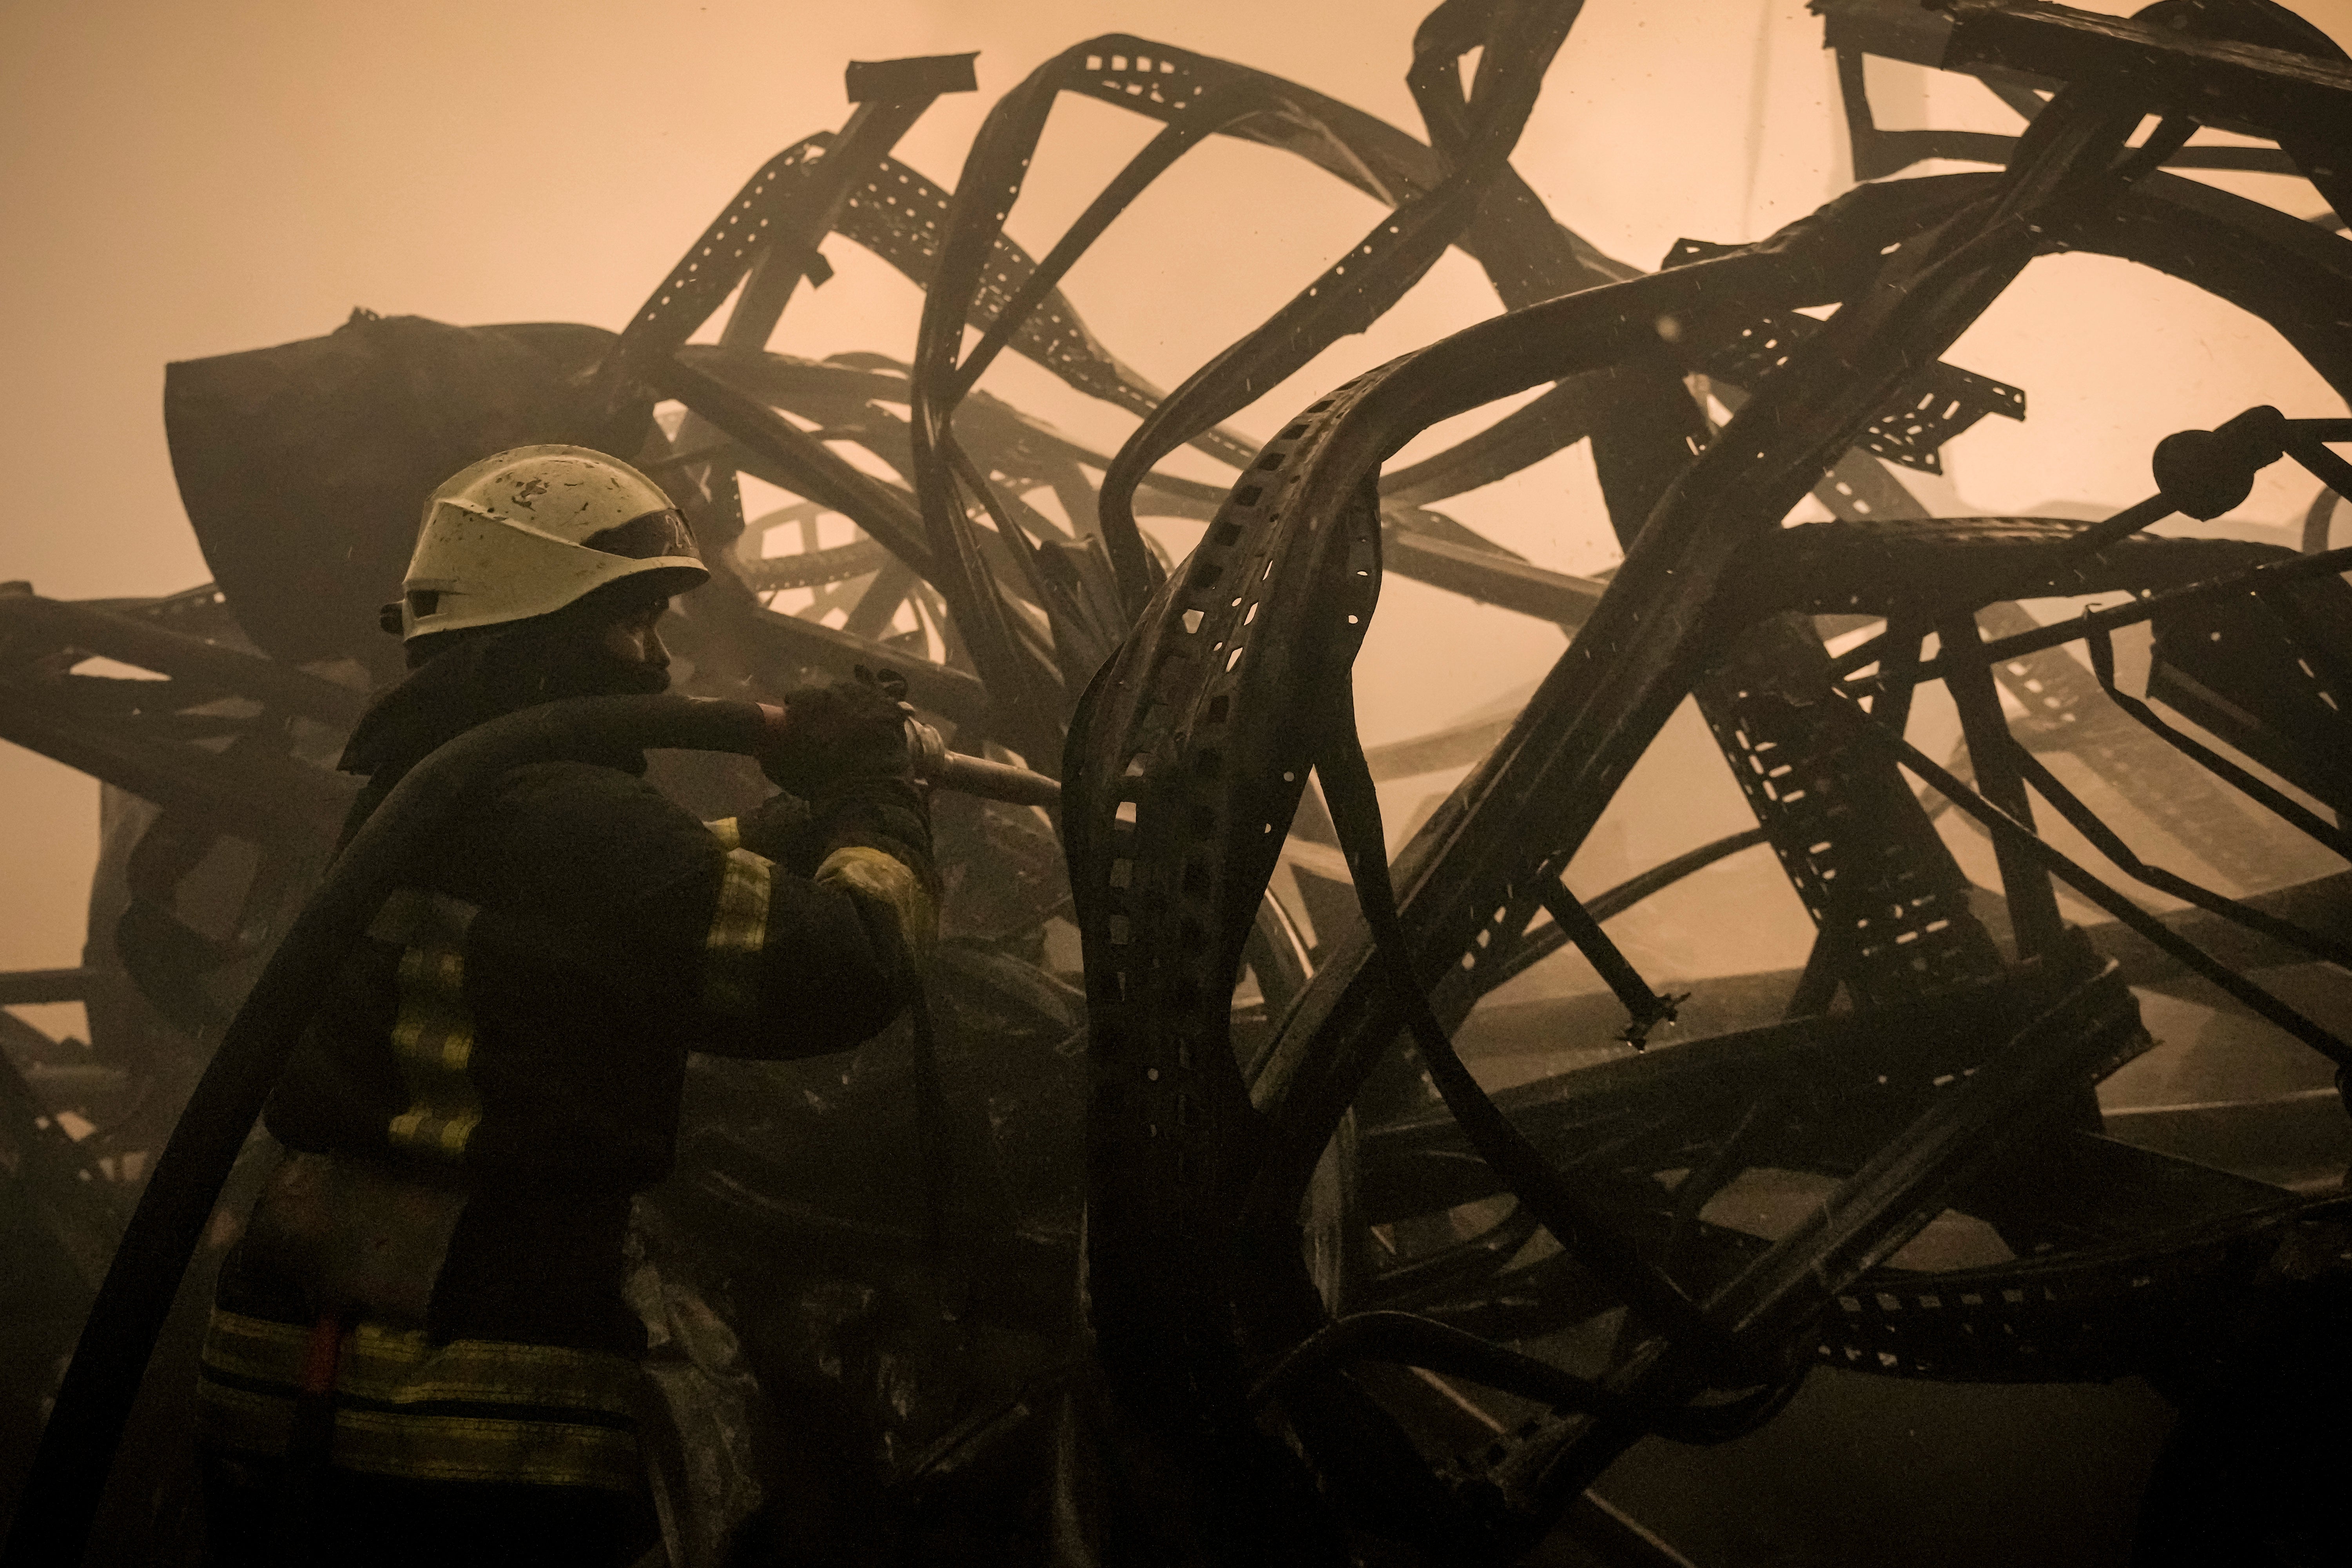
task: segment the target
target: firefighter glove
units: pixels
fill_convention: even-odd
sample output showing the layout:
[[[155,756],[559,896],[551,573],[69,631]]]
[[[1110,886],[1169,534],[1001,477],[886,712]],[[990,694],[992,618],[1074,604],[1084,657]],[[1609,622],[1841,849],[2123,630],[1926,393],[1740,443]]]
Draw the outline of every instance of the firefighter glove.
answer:
[[[785,696],[786,718],[780,735],[761,760],[765,773],[780,787],[814,804],[828,798],[848,780],[873,777],[911,778],[913,770],[902,708],[874,686],[851,681],[798,689]]]

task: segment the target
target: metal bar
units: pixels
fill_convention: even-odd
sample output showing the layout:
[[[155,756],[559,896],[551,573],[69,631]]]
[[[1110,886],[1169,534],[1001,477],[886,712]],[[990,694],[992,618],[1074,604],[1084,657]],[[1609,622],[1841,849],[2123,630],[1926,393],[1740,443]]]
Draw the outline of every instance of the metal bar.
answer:
[[[18,591],[0,591],[0,637],[20,645],[44,642],[109,658],[255,700],[285,712],[313,719],[340,730],[352,726],[368,705],[370,696],[270,659],[158,626],[112,611]]]
[[[1938,64],[1948,70],[2005,66],[2072,80],[2109,81],[2147,112],[2188,115],[2201,121],[2267,135],[2335,140],[2352,121],[2352,66],[2280,49],[2196,36],[2185,30],[2161,28],[2032,0],[1946,0],[1953,30]]]
[[[1967,657],[1990,664],[2082,639],[2094,628],[2105,631],[2141,623],[2179,604],[2241,592],[2260,592],[2273,585],[2352,572],[2352,545],[2317,554],[2307,554],[2266,564],[2238,574],[2158,593],[2126,605],[2086,610],[2078,617],[1971,647]],[[1948,679],[1948,655],[1942,651],[1911,673],[1917,682]],[[1846,679],[1843,689],[1860,695],[1874,690],[1876,677]]]
[[[1590,436],[1595,418],[1596,388],[1588,378],[1570,377],[1557,384],[1533,400],[1451,447],[1381,476],[1381,489],[1384,504],[1421,506],[1496,481],[1523,469]]]
[[[2115,1036],[2121,1025],[2138,1031],[2137,1009],[2111,961],[2014,1036],[1996,1056],[1940,1098],[1905,1131],[1706,1303],[1709,1318],[1736,1339],[1759,1346],[1774,1345],[1868,1269],[1883,1262],[1944,1208],[1949,1194],[2003,1145],[2069,1105],[2067,1094],[2118,1049]]]
[[[938,95],[919,88],[906,97],[861,101],[814,165],[807,165],[797,185],[787,196],[765,247],[754,258],[738,302],[719,337],[722,346],[763,349],[800,279],[824,266],[815,247],[835,226],[843,202],[856,179],[871,174]]]
[[[1591,963],[1632,1016],[1621,1037],[1639,1049],[1644,1045],[1649,1030],[1661,1023],[1675,1022],[1678,999],[1655,993],[1604,931],[1597,920],[1549,869],[1539,877],[1538,898],[1555,923]]]
[[[1768,831],[1760,826],[1729,835],[1674,858],[1602,892],[1584,904],[1596,920],[1607,921],[1693,873],[1742,850],[1768,842]]]
[[[1210,361],[1147,415],[1104,476],[1101,509],[1123,598],[1130,614],[1139,614],[1150,589],[1135,555],[1132,497],[1138,479],[1174,447],[1226,416],[1298,368],[1337,338],[1360,330],[1416,282],[1477,219],[1480,207],[1508,166],[1508,155],[1531,110],[1546,68],[1566,37],[1577,5],[1501,9],[1493,47],[1483,53],[1477,105],[1465,150],[1435,184],[1397,204],[1356,246],[1258,327]]]
[[[1571,631],[1584,624],[1605,590],[1605,583],[1554,572],[1495,552],[1387,525],[1382,532],[1383,564],[1386,570],[1464,596],[1559,625]]]
[[[941,364],[950,406],[965,397],[1015,332],[1054,292],[1056,285],[1085,252],[1140,193],[1199,142],[1241,121],[1278,108],[1279,101],[1262,79],[1252,76],[1230,82],[1195,98],[1111,179],[1003,306],[960,364]]]
[[[1885,651],[1881,659],[1880,687],[1871,707],[1871,718],[1895,734],[1905,733],[1918,682],[1919,658],[1928,626],[1906,613],[1891,616],[1880,639]]]
[[[1509,718],[1470,721],[1410,738],[1367,748],[1367,755],[1376,781],[1414,777],[1476,763],[1510,729]]]
[[[746,563],[738,569],[738,575],[756,593],[763,594],[793,588],[820,586],[871,572],[894,559],[887,549],[872,539],[863,539],[840,546],[763,559],[756,563]]]
[[[95,973],[86,967],[0,973],[0,1006],[47,1004],[81,1001],[87,995]]]
[[[1707,1345],[1716,1338],[1681,1289],[1638,1252],[1507,1118],[1470,1074],[1435,1018],[1412,968],[1387,864],[1377,794],[1354,727],[1351,686],[1335,694],[1338,711],[1316,765],[1349,864],[1373,947],[1373,966],[1385,980],[1445,1105],[1479,1154],[1565,1248],[1576,1252],[1615,1286],[1638,1314],[1660,1331],[1671,1331],[1695,1347]]]
[[[908,564],[928,576],[934,564],[919,511],[901,492],[870,477],[757,399],[709,372],[672,355],[639,366],[639,374],[665,395],[675,397],[745,447],[757,463],[746,462],[746,469],[843,513]]]
[[[1827,1013],[1852,960],[1853,927],[1850,920],[1841,920],[1834,926],[1826,920],[1822,921],[1782,1015],[1786,1020]]]
[[[1659,864],[1584,901],[1584,906],[1596,921],[1605,921],[1701,869],[1732,855],[1769,842],[1768,831],[1759,826],[1716,840]],[[1568,943],[1567,931],[1555,924],[1545,924],[1527,932],[1520,943],[1498,961],[1484,963],[1472,973],[1477,993],[1484,994],[1519,974]]]
[[[1572,1501],[1559,1526],[1605,1568],[1696,1568],[1690,1559],[1603,1498],[1587,1489]]]
[[[110,1204],[107,1189],[89,1178],[81,1152],[11,1058],[0,1053],[0,1177],[66,1257],[83,1292],[96,1291],[123,1234],[124,1216]]]
[[[1780,1090],[1769,1090],[1748,1103],[1731,1130],[1725,1133],[1699,1164],[1689,1169],[1674,1192],[1675,1206],[1663,1252],[1671,1270],[1706,1203],[1747,1167],[1740,1156],[1759,1124],[1781,1109]]]
[[[896,559],[886,559],[851,609],[840,630],[850,636],[879,639],[887,629],[918,577],[912,568]]]
[[[1912,745],[1873,724],[1857,709],[1848,708],[1856,730],[1873,743],[1894,751],[1902,765],[2000,837],[2007,837],[2059,879],[2189,969],[2210,981],[2266,1019],[2342,1067],[2352,1067],[2352,1045],[2179,936],[2163,923],[1983,798]]]
[[[155,741],[137,732],[138,724],[111,716],[98,720],[32,685],[0,682],[0,737],[165,807],[190,811],[234,836],[258,842],[331,836],[357,790],[357,781],[289,758],[267,764],[249,754],[217,754],[197,746]]]
[[[2028,751],[2064,750],[2137,806],[2155,825],[2183,843],[2196,845],[2199,855],[2228,881],[2248,887],[2268,887],[2300,879],[2303,850],[2261,830],[2245,805],[2230,796],[2228,784],[2170,747],[2157,752],[2126,715],[2112,710],[2096,679],[2067,651],[2054,649],[1993,664],[1994,679],[2026,710],[2027,719],[2012,730]],[[1975,619],[1988,639],[2034,629],[2041,624],[2015,603],[2003,600],[1979,609]]]
[[[951,471],[987,512],[1004,553],[1010,558],[1031,602],[1042,605],[1051,602],[1034,542],[1020,529],[989,477],[970,456],[950,427],[942,430],[939,443]],[[993,583],[992,574],[985,586],[975,585],[978,592],[993,590],[1002,597],[1007,589]],[[1013,618],[1007,614],[1008,628]]]
[[[2325,434],[2311,427],[2317,425],[2330,427],[2352,426],[2352,421],[2339,420],[2332,421],[2289,421],[2280,434],[2284,450],[2340,496],[2352,500],[2352,464],[2331,451],[2322,443],[2326,440],[2352,440],[2352,429],[2338,429],[2333,434]]]
[[[2162,720],[2147,702],[2123,692],[2116,682],[2112,638],[2105,626],[2092,626],[2083,633],[2095,678],[2110,700],[2144,727],[2338,855],[2352,861],[2352,836],[2255,775]]]
[[[2164,868],[2147,862],[2059,782],[2042,761],[2019,748],[2014,759],[2033,788],[2116,865],[2139,881],[2319,959],[2352,972],[2352,944],[2315,932],[2208,889]]]
[[[1766,454],[1737,443],[1737,424],[1680,480],[1677,495],[1634,540],[1611,594],[1509,735],[1399,858],[1396,878],[1428,972],[1454,965],[1461,956],[1462,911],[1491,909],[1532,833],[1547,849],[1574,841],[1587,824],[1581,802],[1609,797],[1631,759],[1619,753],[1629,733],[1646,739],[1654,721],[1637,685],[1690,676],[1686,664],[1660,672],[1658,637],[1676,647],[1697,628],[1673,625],[1693,592],[1714,588],[1718,568],[1706,546],[1734,529],[1760,489],[1778,492],[1777,479],[1738,470]],[[1285,1148],[1321,1147],[1318,1131],[1398,1026],[1368,965],[1369,945],[1350,941],[1329,955],[1265,1057],[1252,1099],[1274,1116]],[[1863,397],[1851,354],[1832,354],[1839,379],[1814,381],[1801,363],[1822,343],[1818,333],[1800,358],[1759,393],[1783,433],[1769,455],[1789,455],[1799,408],[1781,407],[1801,384],[1805,422],[1820,418],[1820,402]],[[1352,422],[1387,412],[1385,387],[1369,377],[1336,405]],[[1336,503],[1317,492],[1342,482],[1310,471],[1295,479],[1287,500],[1318,517]],[[1863,410],[1846,424],[1841,412],[1839,446],[1804,453],[1808,488],[1867,416]],[[1549,306],[1507,318],[1528,347]],[[1475,399],[1428,396],[1415,412],[1440,418]],[[1433,380],[1454,341],[1408,361]],[[1986,279],[1984,292],[1949,300],[1957,321],[1999,287]],[[1850,304],[1825,331],[1850,321],[1856,333],[1874,310]],[[1288,1190],[1271,1159],[1257,1184],[1267,1194]],[[1643,606],[1642,626],[1612,616],[1619,598]],[[1892,313],[1905,319],[1924,302],[1915,282]],[[2108,251],[2142,253],[2137,243],[2094,231]],[[1688,526],[1692,508],[1709,512],[1712,529],[1701,539]],[[1664,584],[1644,570],[1687,550]],[[1318,454],[1318,469],[1350,444],[1336,434]],[[1514,344],[1480,344],[1498,364],[1513,356]],[[1991,190],[1994,184],[1910,182],[1939,189]],[[1896,337],[1914,323],[1906,319],[1869,324]],[[2151,263],[2182,273],[2191,265],[2170,254]],[[1593,290],[1558,302],[1599,303],[1612,291]],[[1861,195],[1891,202],[1895,187],[1866,186]],[[1706,327],[1681,317],[1686,339],[1703,342]],[[1476,383],[1489,396],[1506,378],[1496,374]],[[1949,328],[1941,323],[1925,335],[1939,349]],[[1385,430],[1377,450],[1392,451],[1402,437]],[[2133,197],[2138,211],[2165,205],[2151,197]],[[1580,367],[1554,362],[1552,378]],[[1933,279],[1939,289],[1958,281],[1946,273]]]
[[[1983,597],[1985,603],[2017,598],[2036,581],[2084,556],[2095,555],[2115,542],[2170,516],[2174,509],[2161,495],[2152,496],[2082,531],[2072,540],[2043,555]],[[1832,659],[1830,672],[1833,679],[1884,658],[1888,634],[1882,632]],[[1981,607],[1976,601],[1921,607],[1914,613],[1920,621],[1940,622],[1952,616]],[[1940,673],[1927,674],[1933,665],[1918,667],[1911,675],[1915,681],[1940,678]],[[1988,661],[2003,656],[1988,652]]]
[[[1061,729],[1073,699],[1055,668],[1050,641],[1015,609],[1006,585],[988,567],[984,531],[973,524],[958,489],[967,484],[996,526],[996,540],[1040,604],[1051,602],[1033,545],[1006,514],[992,486],[962,452],[950,423],[929,433],[918,423],[914,456],[919,479],[927,463],[941,458],[935,472],[938,494],[926,488],[920,496],[936,563],[947,570],[930,574],[962,628],[965,643],[991,691],[992,714],[1001,738],[1038,761],[1058,757]]]
[[[2032,807],[2020,770],[2024,754],[2011,733],[1988,662],[1964,661],[1955,666],[1947,684],[1956,702],[1980,794],[2028,829],[2032,826]],[[2064,930],[2048,873],[2008,841],[1997,838],[1994,845],[2020,960],[2053,952]],[[1955,615],[1938,624],[1941,648],[1981,647],[1981,640],[1972,615]]]
[[[1249,1391],[1248,1405],[1257,1409],[1296,1380],[1362,1360],[1384,1361],[1447,1373],[1560,1408],[1635,1414],[1631,1404],[1601,1384],[1434,1320],[1391,1309],[1350,1313],[1328,1323],[1286,1353]]]

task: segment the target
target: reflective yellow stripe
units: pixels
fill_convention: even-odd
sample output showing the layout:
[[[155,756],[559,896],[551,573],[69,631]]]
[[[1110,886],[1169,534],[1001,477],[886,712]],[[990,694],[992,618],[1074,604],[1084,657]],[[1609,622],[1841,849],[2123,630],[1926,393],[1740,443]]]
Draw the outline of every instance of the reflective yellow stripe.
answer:
[[[464,1001],[464,941],[477,908],[462,901],[415,889],[404,889],[388,900],[369,934],[404,946],[397,973],[399,1004],[389,1043],[412,1100],[407,1110],[392,1120],[386,1131],[394,1145],[458,1161],[483,1113],[468,1073],[474,1040],[472,1017]]]
[[[706,823],[705,826],[725,848],[731,850],[740,847],[741,844],[740,830],[739,819],[732,816]]]
[[[398,889],[390,895],[367,931],[370,939],[405,948],[433,937],[461,942],[465,931],[478,912],[478,907],[447,896],[412,887]]]
[[[765,943],[773,872],[773,863],[748,850],[730,848],[705,947],[704,1006],[712,1013],[745,1020],[757,1016],[760,995],[760,963]]]
[[[415,1479],[586,1487],[622,1491],[636,1490],[643,1472],[635,1432],[582,1424],[469,1416],[446,1416],[337,1408],[331,1458],[337,1469]],[[208,1383],[198,1387],[198,1438],[215,1450],[277,1457],[285,1452],[294,1407],[292,1395],[268,1395]]]
[[[433,1479],[581,1486],[624,1491],[635,1490],[643,1476],[635,1433],[593,1426],[473,1417],[429,1417],[337,1410],[333,1460],[337,1468],[362,1472]]]
[[[456,1340],[436,1344],[420,1331],[401,1331],[362,1321],[347,1339],[338,1370],[337,1390],[362,1398],[406,1403],[458,1400],[576,1406],[628,1415],[637,1373],[634,1363],[620,1357],[572,1348],[499,1341]],[[203,1350],[204,1363],[241,1377],[295,1384],[308,1352],[310,1329],[215,1309]]]
[[[814,880],[821,885],[838,888],[880,902],[891,910],[903,940],[918,963],[927,959],[937,936],[936,912],[922,882],[911,868],[884,851],[867,846],[847,846],[833,851],[819,867]]]
[[[637,1370],[625,1358],[566,1348],[466,1339],[436,1345],[418,1332],[402,1332],[362,1322],[346,1341],[339,1368],[332,1463],[343,1469],[420,1479],[588,1486],[626,1490],[636,1487],[640,1473],[633,1415]],[[283,1453],[310,1334],[307,1329],[215,1310],[205,1344],[198,1405],[200,1433],[215,1448],[262,1454]],[[562,1410],[578,1411],[584,1419],[564,1420]]]

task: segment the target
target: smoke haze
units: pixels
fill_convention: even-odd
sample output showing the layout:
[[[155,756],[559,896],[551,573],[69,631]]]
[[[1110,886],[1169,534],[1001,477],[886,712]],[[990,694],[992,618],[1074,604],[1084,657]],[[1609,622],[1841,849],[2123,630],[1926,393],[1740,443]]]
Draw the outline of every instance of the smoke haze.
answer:
[[[1039,60],[1089,36],[1124,30],[1278,72],[1419,132],[1402,77],[1425,0],[1149,3],[1104,0],[793,3],[156,4],[20,0],[0,10],[0,305],[10,363],[0,408],[11,495],[0,532],[0,574],[57,598],[163,595],[209,577],[176,499],[159,415],[164,363],[321,335],[359,307],[461,323],[566,320],[618,328],[747,175],[784,144],[844,120],[844,62],[979,49],[980,92],[940,100],[896,154],[948,186],[986,109]],[[1590,0],[1514,161],[1562,220],[1618,258],[1648,268],[1677,237],[1747,240],[1798,217],[1851,183],[1829,60],[1801,0]],[[2300,416],[2338,412],[2320,384],[2266,327],[2123,262],[2071,258],[2040,263],[1947,357],[2031,392],[2029,422],[1986,421],[1948,450],[1948,479],[1914,486],[1940,511],[2110,510],[2144,495],[2153,440],[2267,401]],[[1069,279],[1066,290],[1108,347],[1169,386],[1307,281],[1377,216],[1372,202],[1272,150],[1223,142],[1206,147],[1139,202]],[[1359,668],[1367,742],[1389,740],[1523,690],[1559,651],[1557,629],[1393,579]],[[19,748],[0,747],[0,970],[76,963],[96,838],[97,785]],[[1574,449],[1448,510],[1543,565],[1591,572],[1613,556],[1587,458]],[[1371,331],[1336,347],[1234,422],[1260,437],[1334,383],[1496,309],[1481,275],[1454,254]],[[825,247],[839,276],[793,302],[773,346],[812,358],[853,348],[910,356],[919,297],[911,285],[836,237]],[[1104,104],[1064,101],[1010,229],[1038,253],[1150,131]],[[1974,83],[1873,61],[1881,123],[2011,131],[2016,119]],[[1115,445],[1129,423],[1007,356],[985,384],[1095,444]],[[2274,468],[2233,521],[2252,532],[2300,516],[2310,484]],[[2221,174],[2215,181],[2304,215],[2320,205],[2299,181]],[[2352,0],[2296,7],[2340,40],[2352,39]]]

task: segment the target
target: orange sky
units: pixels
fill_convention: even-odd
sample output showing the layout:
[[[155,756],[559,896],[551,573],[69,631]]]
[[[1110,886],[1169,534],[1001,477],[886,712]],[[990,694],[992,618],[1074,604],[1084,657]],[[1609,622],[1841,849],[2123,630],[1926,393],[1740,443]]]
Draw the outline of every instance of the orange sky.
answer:
[[[745,176],[784,143],[842,121],[844,61],[979,48],[980,94],[943,100],[901,143],[898,156],[950,184],[979,116],[1034,62],[1092,33],[1129,30],[1286,75],[1418,131],[1402,79],[1423,1],[869,0],[832,7],[789,0],[381,1],[369,5],[16,0],[0,8],[0,336],[11,361],[0,402],[11,501],[0,531],[0,574],[60,597],[168,593],[207,576],[179,509],[162,435],[159,394],[165,363],[321,334],[358,306],[467,323],[537,319],[619,325]],[[1675,237],[1747,239],[1804,213],[1848,184],[1819,27],[1797,0],[1589,0],[1516,160],[1560,218],[1616,256],[1650,267]],[[2053,500],[2118,506],[2141,495],[2152,439],[2270,400],[2297,414],[2337,411],[2263,329],[2119,263],[2044,262],[1949,357],[2030,390],[2035,416],[2021,428],[1992,420],[1952,448],[1945,510],[2001,510]],[[1111,350],[1167,385],[1267,312],[1371,221],[1368,201],[1263,148],[1209,147],[1135,208],[1069,279],[1069,294]],[[1530,682],[1561,645],[1552,629],[1393,584],[1360,668],[1369,740],[1404,732]],[[77,963],[96,816],[93,784],[0,744],[0,969]],[[1332,383],[1495,309],[1475,268],[1454,257],[1372,333],[1344,342],[1235,423],[1261,435]],[[1450,510],[1539,561],[1574,570],[1605,563],[1607,539],[1570,455]],[[835,241],[835,281],[788,314],[775,346],[799,353],[912,348],[913,289]],[[1108,106],[1065,103],[1012,227],[1039,251],[1149,129]],[[2015,123],[1980,88],[1899,68],[1882,73],[1882,121],[2008,130]],[[1008,364],[988,384],[1078,434],[1115,443],[1126,424]],[[2309,485],[2278,479],[2255,494],[2244,517],[2273,522],[2300,509]],[[2309,188],[2250,177],[2236,187],[2310,212]],[[2302,7],[2340,39],[2352,39],[2352,0]]]

